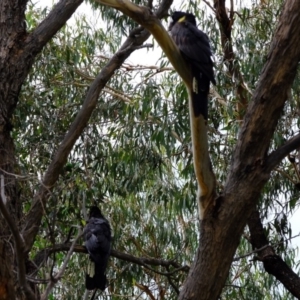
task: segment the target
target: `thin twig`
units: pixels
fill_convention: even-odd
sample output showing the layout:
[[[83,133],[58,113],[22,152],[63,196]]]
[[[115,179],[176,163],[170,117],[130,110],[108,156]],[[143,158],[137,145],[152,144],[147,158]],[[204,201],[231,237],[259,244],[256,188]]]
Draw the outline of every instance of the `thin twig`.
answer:
[[[275,150],[271,153],[269,155],[266,160],[265,165],[266,169],[268,172],[273,170],[281,161],[284,158],[290,153],[295,150],[299,148],[300,144],[300,133],[299,133],[287,141],[286,141],[284,145],[281,146]]]
[[[155,273],[165,276],[169,276],[174,274],[177,273],[177,272],[183,270],[181,271],[187,272],[189,271],[189,267],[186,265],[183,266],[179,268],[172,270],[174,271],[166,272],[162,272],[155,270],[151,268],[147,265],[144,265],[145,268]]]
[[[178,296],[180,292],[178,288],[172,280],[170,276],[167,276],[168,281],[169,283],[172,287],[176,293]]]
[[[281,174],[289,180],[295,185],[298,183],[294,180],[293,179],[291,176],[282,170],[278,168],[275,168],[274,171],[276,171]]]
[[[70,248],[65,258],[63,265],[60,270],[57,274],[56,276],[53,276],[53,280],[50,281],[47,286],[45,291],[41,296],[41,300],[45,300],[48,299],[49,294],[57,282],[57,281],[61,279],[64,273],[70,258],[72,254],[77,241],[82,235],[83,234],[81,229],[79,229],[79,233],[78,234],[72,243]]]
[[[284,240],[277,243],[273,245],[268,245],[270,244],[265,245],[262,247],[258,249],[257,249],[245,254],[234,258],[233,261],[237,261],[241,259],[242,258],[244,258],[256,253],[257,253],[269,247],[274,247],[279,245],[285,242],[293,239],[300,236],[300,233],[296,235]]]
[[[207,0],[203,0],[204,3],[211,8],[214,13],[217,11],[212,7],[212,6]]]
[[[14,177],[20,179],[27,179],[36,177],[38,176],[32,175],[21,175],[13,173],[7,172],[7,171],[2,169],[1,167],[0,170],[0,171],[6,174]]]
[[[150,290],[148,286],[140,284],[137,282],[135,282],[135,286],[142,290],[143,291],[149,296],[151,300],[155,300],[155,298]]]

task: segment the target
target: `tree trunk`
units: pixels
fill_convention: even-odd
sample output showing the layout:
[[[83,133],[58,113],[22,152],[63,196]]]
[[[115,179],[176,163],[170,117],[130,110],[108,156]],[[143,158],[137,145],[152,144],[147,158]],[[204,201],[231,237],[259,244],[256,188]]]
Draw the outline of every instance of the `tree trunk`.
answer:
[[[242,232],[251,213],[255,207],[257,200],[264,185],[269,178],[271,170],[278,164],[283,157],[280,149],[268,155],[269,145],[279,118],[283,110],[284,104],[288,97],[292,83],[295,77],[300,56],[300,49],[298,45],[298,41],[300,34],[300,21],[299,17],[300,1],[287,0],[284,5],[282,14],[270,48],[270,52],[252,101],[249,105],[240,133],[225,186],[223,195],[211,203],[211,207],[201,223],[200,240],[200,245],[187,279],[181,291],[179,299],[211,300],[218,299],[227,278],[234,254],[238,245]]]
[[[4,196],[0,197],[2,202],[7,201],[6,207],[10,214],[10,216],[15,224],[19,225],[21,218],[21,207],[16,178],[12,174],[16,174],[16,165],[14,145],[10,132],[11,132],[12,126],[10,122],[13,111],[16,106],[18,97],[24,78],[22,70],[27,67],[20,65],[17,58],[19,49],[20,42],[26,35],[25,29],[24,14],[26,6],[24,0],[22,4],[16,4],[21,1],[2,0],[0,6],[0,34],[1,38],[0,43],[0,169],[0,176],[4,179],[2,188],[4,188]],[[15,242],[3,214],[1,214],[0,219],[0,299],[22,299],[20,293],[15,289],[16,285],[16,269]]]
[[[20,268],[26,269],[27,255],[25,249],[16,247],[16,242],[15,237],[12,233],[12,228],[7,223],[11,223],[19,235],[21,227],[22,213],[22,205],[20,200],[17,179],[14,174],[18,173],[16,161],[14,144],[11,135],[12,126],[11,121],[12,116],[17,104],[20,91],[23,84],[32,66],[36,55],[41,51],[44,46],[72,15],[83,0],[61,0],[55,7],[45,20],[30,35],[26,31],[25,12],[27,0],[0,0],[0,47],[0,188],[2,187],[0,200],[5,207],[1,209],[0,220],[0,299],[23,299],[38,298],[37,293],[34,297],[31,290],[26,283],[22,285],[20,282]],[[18,265],[20,257],[15,253],[19,252],[22,257],[22,266]],[[4,218],[3,210],[9,212]],[[20,241],[24,243],[21,236]]]

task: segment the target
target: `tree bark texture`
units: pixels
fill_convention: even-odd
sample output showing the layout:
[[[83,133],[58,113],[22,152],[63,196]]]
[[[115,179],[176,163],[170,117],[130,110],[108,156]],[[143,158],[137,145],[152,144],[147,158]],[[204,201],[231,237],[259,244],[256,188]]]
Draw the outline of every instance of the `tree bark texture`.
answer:
[[[6,200],[1,197],[1,201],[7,201],[7,208],[14,222],[19,225],[21,208],[20,200],[18,195],[17,184],[15,177],[7,174],[16,173],[16,164],[14,150],[14,144],[12,139],[10,133],[12,127],[10,121],[13,111],[16,106],[19,92],[24,79],[23,71],[17,58],[20,45],[26,34],[24,24],[24,15],[26,3],[24,2],[20,5],[15,1],[1,1],[0,8],[0,110],[0,173],[4,178],[3,186]],[[16,299],[21,295],[15,294],[14,283],[16,279],[13,267],[15,262],[14,241],[7,223],[1,213],[0,218],[0,234],[1,238],[0,243],[0,299]]]
[[[10,121],[13,113],[18,101],[18,97],[23,83],[27,76],[37,54],[41,51],[43,47],[64,24],[83,0],[71,1],[61,1],[52,12],[45,21],[41,23],[33,33],[28,34],[26,30],[25,12],[27,1],[7,0],[0,0],[0,48],[0,176],[4,177],[3,195],[0,200],[4,203],[10,220],[17,228],[21,228],[21,218],[22,220],[20,197],[16,177],[13,175],[18,173],[15,157],[14,143],[11,134],[12,125]],[[16,284],[24,281],[26,277],[20,279],[19,269],[26,269],[25,261],[27,256],[23,249],[17,249],[15,240],[12,235],[7,221],[2,211],[0,218],[0,299],[33,299],[33,293],[26,284],[23,286]],[[21,262],[22,266],[18,266],[16,262],[20,263],[17,253],[21,254],[22,258]]]
[[[270,47],[270,51],[252,100],[247,110],[234,153],[230,171],[224,189],[223,195],[217,198],[210,208],[210,213],[206,214],[201,224],[199,248],[187,279],[180,293],[180,299],[210,300],[218,299],[227,278],[232,259],[238,245],[243,230],[250,215],[254,209],[263,187],[269,178],[271,169],[268,163],[268,151],[271,139],[289,93],[292,83],[295,77],[300,56],[299,38],[300,34],[300,20],[299,16],[300,2],[293,0],[287,0],[284,5],[282,13]]]
[[[267,155],[270,141],[281,113],[295,75],[300,55],[298,41],[300,34],[300,2],[295,0],[286,0],[278,27],[274,37],[266,64],[251,103],[248,108],[234,154],[233,161],[223,195],[212,201],[201,224],[200,245],[188,277],[181,291],[180,299],[217,299],[225,283],[234,253],[238,245],[240,237],[247,220],[254,208],[262,188],[268,179],[275,161],[280,159],[282,155]],[[42,23],[30,35],[25,29],[25,11],[27,0],[0,0],[0,167],[0,175],[4,176],[5,196],[7,209],[11,216],[11,220],[25,237],[25,249],[16,249],[16,243],[6,219],[0,214],[0,299],[33,299],[26,284],[20,287],[20,273],[16,252],[22,252],[24,268],[26,267],[26,256],[32,245],[38,231],[39,223],[32,221],[41,210],[41,200],[45,201],[46,195],[40,200],[38,192],[30,214],[26,218],[24,224],[19,224],[22,217],[17,182],[13,174],[18,173],[15,159],[14,146],[10,133],[12,127],[10,121],[18,100],[19,93],[36,56],[53,36],[67,21],[83,0],[60,0]],[[59,159],[50,166],[48,177],[49,185],[45,186],[51,188],[57,179],[59,167],[65,163]],[[72,132],[72,137],[63,144],[61,149],[67,157],[77,133]],[[128,57],[131,52],[126,53],[118,56]],[[105,85],[104,79],[100,75],[98,79]],[[97,97],[98,90],[90,90]],[[143,41],[136,41],[135,46],[140,45]],[[115,61],[114,65],[119,65],[121,61]],[[148,33],[144,33],[145,39]]]
[[[107,82],[129,55],[141,46],[151,34],[140,27],[133,30],[121,48],[112,58],[97,77],[91,86],[82,107],[61,144],[45,175],[41,189],[37,191],[33,200],[31,209],[27,216],[22,218],[22,224],[20,224],[21,215],[12,211],[12,215],[17,216],[16,220],[11,219],[5,207],[0,206],[1,213],[0,220],[1,224],[12,224],[9,229],[5,228],[10,240],[1,240],[0,247],[0,299],[39,299],[38,290],[33,296],[34,289],[27,285],[24,270],[32,267],[31,262],[27,260],[27,256],[34,242],[43,214],[43,206],[46,202],[48,194],[58,178],[61,169],[65,164],[67,157],[76,141],[86,126],[92,112],[96,105],[99,94]],[[27,1],[3,0],[0,7],[0,16],[7,17],[8,21],[0,19],[0,33],[3,37],[0,44],[0,64],[1,77],[0,94],[0,105],[3,123],[0,134],[1,150],[5,155],[0,157],[1,166],[7,166],[4,173],[15,174],[14,166],[15,158],[13,141],[10,136],[11,127],[9,121],[16,106],[21,87],[28,74],[36,56],[53,36],[66,22],[84,0],[60,0],[47,16],[32,33],[28,34],[24,26],[25,22],[25,17],[24,13]],[[15,190],[11,197],[7,184],[5,192],[5,199],[12,199],[8,206],[14,209],[18,207],[21,213],[20,203],[14,204],[18,199],[16,191],[16,184],[15,176],[11,176],[11,185]],[[165,16],[172,2],[171,0],[163,0],[155,13],[158,18]],[[5,248],[9,247],[14,250],[10,261]],[[10,22],[10,16],[19,13],[19,18],[15,17],[16,22]],[[17,38],[12,40],[14,33],[18,33]],[[16,239],[12,238],[11,232],[15,233]],[[12,278],[12,274],[19,274],[13,278]],[[20,243],[21,247],[15,245]],[[4,137],[1,139],[1,132]],[[19,262],[21,257],[21,267]],[[14,291],[19,291],[15,295]]]

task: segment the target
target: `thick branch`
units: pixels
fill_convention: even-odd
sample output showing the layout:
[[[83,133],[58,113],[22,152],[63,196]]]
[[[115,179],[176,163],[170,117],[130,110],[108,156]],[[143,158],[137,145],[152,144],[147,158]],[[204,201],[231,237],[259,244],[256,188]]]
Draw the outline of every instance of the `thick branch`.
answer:
[[[67,21],[72,15],[77,8],[84,0],[61,0],[52,10],[43,22],[31,33],[26,32],[25,17],[26,1],[4,1],[0,0],[2,11],[1,18],[1,24],[0,28],[1,34],[1,39],[0,46],[1,50],[0,61],[0,78],[2,93],[4,93],[0,98],[0,103],[1,109],[0,116],[2,121],[5,120],[4,124],[10,120],[18,101],[18,97],[22,86],[32,66],[36,56],[41,51],[43,47]],[[7,126],[10,127],[9,122]]]
[[[149,265],[154,266],[173,267],[182,270],[186,272],[189,270],[189,266],[182,266],[178,264],[175,260],[168,260],[158,259],[146,257],[136,257],[132,255],[118,251],[113,249],[111,252],[111,256],[116,258],[142,266],[146,266]],[[65,251],[69,251],[71,244],[69,243],[63,243],[65,244],[60,244],[44,249],[37,254],[34,260],[35,264],[39,267],[47,258],[47,257],[53,253],[58,252]],[[86,247],[79,245],[74,245],[73,251],[77,253],[87,253]]]
[[[249,106],[238,142],[234,159],[236,162],[240,162],[246,167],[265,157],[269,147],[271,138],[273,134],[279,118],[282,112],[285,101],[288,99],[292,83],[295,77],[300,57],[300,51],[299,47],[295,47],[300,31],[300,24],[298,14],[300,6],[300,2],[290,0],[285,2],[284,9],[281,19],[271,45],[269,54],[252,101]]]
[[[270,47],[269,55],[253,97],[253,101],[249,104],[239,136],[228,177],[224,189],[224,194],[216,200],[216,209],[203,219],[200,230],[200,246],[187,279],[180,293],[180,300],[218,299],[227,278],[231,263],[247,220],[254,209],[263,187],[269,178],[270,172],[264,168],[264,162],[277,124],[283,110],[284,104],[288,97],[292,83],[295,77],[300,56],[300,49],[297,44],[300,34],[300,20],[299,16],[300,6],[300,1],[287,0],[284,4],[282,13]]]
[[[116,69],[118,69],[124,61],[134,50],[134,46],[133,45],[125,49],[117,52],[99,74],[89,88],[86,98],[80,111],[71,125],[69,130],[57,151],[57,152],[46,173],[43,180],[43,184],[35,196],[31,209],[27,217],[23,230],[27,243],[27,251],[29,251],[37,234],[43,212],[42,208],[50,191],[57,180],[71,150],[76,141],[86,127],[89,120],[96,106],[99,95],[101,91],[114,73]]]
[[[189,95],[191,95],[192,80],[191,79],[191,73],[177,47],[174,43],[172,39],[162,25],[159,19],[148,9],[142,6],[138,6],[127,0],[117,1],[119,0],[95,0],[95,1],[117,9],[133,19],[144,27],[148,29],[157,41],[173,66],[181,77],[186,85]],[[193,113],[191,96],[189,98],[190,117],[192,138],[194,166],[198,187],[198,199],[199,215],[201,219],[210,204],[213,205],[213,201],[215,188],[215,179],[212,170],[208,151],[207,130],[207,121],[201,116],[196,118]]]
[[[128,0],[124,0],[120,1],[116,0],[96,0],[94,1],[116,9],[122,12],[134,20],[145,28],[151,33],[158,43],[176,70],[184,81],[187,87],[191,88],[191,74],[182,56],[177,47],[168,33],[162,25],[158,17],[154,14],[147,8],[143,6],[138,6]]]
[[[209,211],[209,207],[214,207],[215,187],[215,177],[213,172],[209,155],[208,147],[207,128],[207,122],[202,115],[196,118],[193,112],[192,101],[191,97],[189,98],[190,123],[192,140],[194,169],[198,185],[197,199],[198,203],[199,217],[201,221],[204,218],[206,213]]]
[[[145,266],[145,265],[160,266],[168,267],[171,266],[177,269],[180,269],[186,272],[189,270],[189,266],[181,266],[173,260],[169,260],[157,259],[145,257],[141,257],[139,258],[116,250],[112,250],[111,256],[113,256],[119,259],[134,263],[138,265]]]
[[[73,14],[79,6],[84,0],[60,0],[53,8],[48,15],[31,34],[29,34],[25,41],[24,54],[26,56],[30,56],[35,55],[40,52],[43,48],[56,33],[65,25],[67,21]]]
[[[289,140],[283,145],[274,151],[267,157],[266,161],[265,166],[268,172],[270,172],[280,163],[282,159],[288,155],[291,152],[299,148],[300,146],[300,133]]]
[[[236,59],[233,49],[231,36],[232,28],[234,22],[233,5],[232,5],[229,16],[224,0],[215,0],[214,3],[216,17],[219,23],[220,32],[221,36],[221,42],[224,55],[224,60],[228,68],[229,73],[232,79],[237,82],[236,91],[239,100],[237,108],[239,120],[242,119],[246,110],[249,96],[249,92],[247,88],[237,63],[235,63]]]
[[[140,27],[133,30],[118,52],[112,57],[91,85],[88,91],[82,107],[71,125],[69,130],[58,149],[53,160],[49,166],[44,177],[42,185],[37,193],[35,194],[33,203],[29,212],[25,220],[22,232],[27,244],[26,247],[26,251],[30,251],[34,241],[35,237],[38,232],[43,213],[43,207],[50,192],[58,178],[61,171],[73,146],[78,138],[86,127],[91,115],[95,108],[100,93],[114,73],[117,70],[136,48],[138,48],[147,40],[150,35],[147,31]],[[161,3],[161,5],[157,12],[159,16],[165,15],[172,2],[168,0]]]
[[[284,262],[280,256],[276,255],[275,250],[270,246],[265,246],[269,244],[269,243],[263,229],[263,226],[260,219],[259,213],[256,209],[251,215],[248,221],[248,226],[250,231],[251,237],[250,241],[254,249],[262,248],[262,250],[258,252],[259,260],[263,262],[265,269],[268,273],[272,275],[284,285],[296,298],[300,299],[300,279],[298,275]]]

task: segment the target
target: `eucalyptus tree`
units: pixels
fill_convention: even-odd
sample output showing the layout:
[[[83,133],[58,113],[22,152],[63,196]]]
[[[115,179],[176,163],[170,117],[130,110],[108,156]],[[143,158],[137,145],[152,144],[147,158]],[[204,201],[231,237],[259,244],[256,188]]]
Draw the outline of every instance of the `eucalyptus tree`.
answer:
[[[263,1],[246,6],[234,7],[234,2],[212,1],[181,3],[180,8],[194,13],[200,21],[199,27],[209,35],[214,50],[217,85],[212,88],[207,122],[202,116],[195,118],[189,114],[188,94],[191,87],[190,72],[167,31],[169,12],[176,7],[169,0],[136,2],[107,0],[90,1],[93,17],[78,16],[70,23],[66,23],[82,4],[82,0],[60,0],[50,9],[42,9],[25,1],[1,0],[0,49],[0,129],[0,211],[0,299],[78,299],[89,296],[84,287],[85,271],[90,262],[81,237],[81,230],[85,223],[86,207],[97,204],[109,219],[113,229],[113,248],[107,274],[109,285],[101,297],[105,299],[133,298],[171,299],[300,299],[300,282],[297,272],[296,253],[290,242],[295,235],[289,223],[292,213],[298,208],[299,184],[299,78],[297,68],[300,57],[300,49],[298,45],[300,4],[296,1]],[[147,57],[157,55],[159,49],[164,50],[155,64],[149,64]],[[146,50],[143,63],[132,60]],[[197,212],[200,203],[201,219]]]

